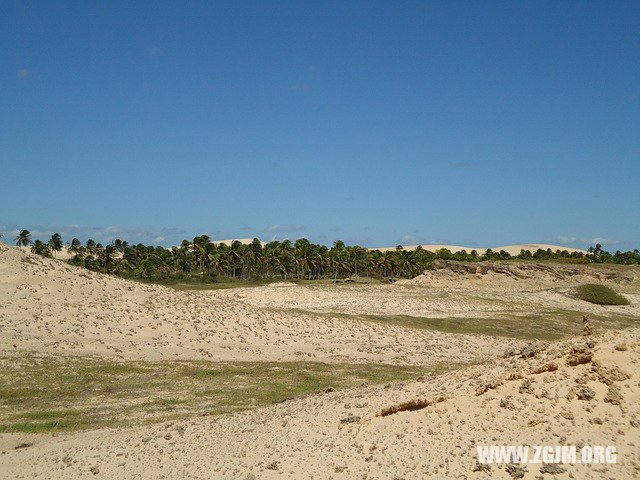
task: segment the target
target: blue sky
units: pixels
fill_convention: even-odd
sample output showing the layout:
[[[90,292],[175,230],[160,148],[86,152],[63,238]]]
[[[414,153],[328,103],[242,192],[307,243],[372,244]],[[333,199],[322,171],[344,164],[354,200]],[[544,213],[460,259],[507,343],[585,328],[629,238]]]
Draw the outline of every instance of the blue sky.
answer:
[[[640,2],[502,2],[256,1],[124,2],[6,1],[0,7],[0,234],[25,226],[44,239],[51,231],[106,242],[114,237],[170,245],[204,232],[215,238],[258,237],[264,240],[305,237],[324,244],[339,238],[365,247],[429,242],[492,246],[526,242],[550,242],[585,248],[598,238],[609,250],[640,248]]]

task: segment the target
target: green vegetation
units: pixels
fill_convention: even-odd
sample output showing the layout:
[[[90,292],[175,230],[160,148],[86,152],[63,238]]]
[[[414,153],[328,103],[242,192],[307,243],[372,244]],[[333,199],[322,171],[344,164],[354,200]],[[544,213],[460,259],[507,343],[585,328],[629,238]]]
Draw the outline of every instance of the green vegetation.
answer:
[[[48,245],[44,243],[40,240],[36,240],[34,244],[31,248],[31,252],[42,256],[48,257],[52,257],[51,252],[51,251]]]
[[[50,251],[55,255],[55,253],[62,251],[63,247],[63,243],[61,235],[58,233],[54,233],[49,241],[47,245]]]
[[[123,277],[163,283],[183,289],[200,289],[202,285],[220,284],[220,288],[229,288],[236,281],[257,283],[278,280],[293,280],[344,279],[356,276],[383,280],[398,277],[411,278],[430,268],[432,260],[438,259],[470,262],[516,260],[556,261],[566,263],[597,263],[640,264],[640,251],[617,252],[613,255],[602,250],[600,245],[590,248],[587,255],[577,252],[542,250],[533,251],[523,250],[515,257],[504,251],[494,252],[489,248],[482,256],[475,250],[452,253],[445,248],[432,253],[420,247],[413,251],[406,251],[400,246],[390,251],[368,250],[359,246],[347,246],[343,241],[336,241],[331,248],[324,245],[313,244],[306,239],[275,241],[263,245],[257,238],[247,245],[235,240],[231,245],[212,243],[208,235],[200,235],[190,241],[184,240],[179,247],[166,248],[141,244],[131,245],[119,239],[105,246],[90,239],[84,245],[75,237],[66,249],[72,256],[69,263],[96,271],[118,275]],[[47,243],[37,240],[31,251],[44,256],[51,256],[62,249],[62,238],[56,232]],[[18,245],[31,245],[31,234],[23,229],[16,239]]]
[[[199,415],[223,414],[271,404],[298,396],[319,393],[331,387],[337,389],[356,386],[364,382],[375,383],[412,379],[429,372],[441,372],[457,366],[449,365],[432,368],[378,364],[329,364],[314,362],[207,362],[203,361],[151,362],[116,362],[91,358],[22,356],[18,357],[0,357],[0,432],[28,432],[33,433],[131,425]]]
[[[610,288],[603,285],[595,284],[587,284],[581,285],[576,289],[577,297],[588,302],[603,305],[629,305],[630,303],[628,299],[627,299]]]
[[[547,309],[534,314],[518,315],[497,315],[492,318],[479,318],[457,317],[435,318],[417,317],[405,315],[342,315],[345,317],[411,328],[434,330],[450,333],[487,335],[513,338],[523,340],[546,340],[550,341],[581,334],[583,329],[581,312]],[[591,315],[590,318],[596,330],[621,329],[637,325],[637,318],[623,315],[605,316]]]
[[[26,246],[31,244],[32,242],[32,238],[31,233],[28,231],[30,230],[22,229],[16,237],[15,236],[16,245],[21,246]]]

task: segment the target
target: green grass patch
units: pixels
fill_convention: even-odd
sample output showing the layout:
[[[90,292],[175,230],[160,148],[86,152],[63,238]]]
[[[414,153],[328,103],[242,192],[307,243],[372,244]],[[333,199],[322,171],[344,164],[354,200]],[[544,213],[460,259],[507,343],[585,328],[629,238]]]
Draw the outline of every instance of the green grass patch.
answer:
[[[150,279],[130,278],[128,279],[147,284],[153,284],[165,286],[182,291],[198,291],[215,290],[235,288],[243,288],[256,287],[282,281],[280,278],[261,278],[247,279],[220,277],[215,277],[196,275],[181,275],[173,278],[165,279]]]
[[[55,419],[73,416],[77,413],[75,410],[48,410],[43,411],[36,411],[23,413],[17,416],[20,418],[25,418],[31,420],[38,420]]]
[[[288,399],[320,392],[330,387],[340,389],[356,386],[364,382],[371,384],[413,379],[430,372],[440,372],[455,368],[460,365],[439,365],[432,368],[378,364],[330,364],[318,362],[209,362],[205,361],[117,362],[92,358],[70,357],[44,357],[22,355],[0,357],[0,432],[16,432],[37,433],[138,425],[193,416],[230,413],[284,401]]]
[[[541,309],[541,312],[526,314],[498,315],[488,318],[447,317],[431,318],[402,315],[349,315],[331,314],[332,317],[340,316],[351,319],[355,319],[405,327],[409,328],[435,330],[448,333],[498,336],[524,340],[555,340],[569,336],[580,335],[582,331],[582,313],[568,310]],[[620,315],[590,315],[596,331],[615,329],[621,329],[638,325],[638,319],[632,316]]]
[[[630,304],[629,300],[612,289],[603,285],[595,284],[586,284],[577,287],[576,292],[577,297],[588,302],[601,305],[628,305]]]

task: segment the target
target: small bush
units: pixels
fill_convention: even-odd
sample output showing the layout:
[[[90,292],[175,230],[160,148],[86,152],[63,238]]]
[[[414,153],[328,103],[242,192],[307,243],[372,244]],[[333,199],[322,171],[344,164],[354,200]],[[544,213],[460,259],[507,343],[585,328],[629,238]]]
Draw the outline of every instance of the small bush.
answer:
[[[589,264],[589,263],[588,259],[584,258],[557,258],[559,259],[554,259],[553,261],[558,263],[575,264]]]
[[[593,284],[587,284],[577,287],[577,296],[581,299],[593,303],[601,305],[628,305],[631,303],[627,299],[610,288],[603,285]]]

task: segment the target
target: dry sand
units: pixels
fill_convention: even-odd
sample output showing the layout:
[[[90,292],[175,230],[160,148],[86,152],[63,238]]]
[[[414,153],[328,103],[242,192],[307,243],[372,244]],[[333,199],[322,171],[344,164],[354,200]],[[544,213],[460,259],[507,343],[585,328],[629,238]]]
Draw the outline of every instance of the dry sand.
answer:
[[[174,478],[233,479],[308,478],[325,479],[518,478],[518,471],[493,465],[487,471],[476,466],[475,446],[483,444],[568,445],[615,445],[619,453],[616,465],[560,465],[555,478],[627,479],[640,477],[640,328],[607,332],[592,339],[581,337],[550,343],[534,343],[484,335],[456,334],[359,319],[357,315],[482,318],[513,312],[525,315],[547,308],[633,317],[639,315],[637,279],[632,272],[629,282],[611,280],[633,303],[627,307],[590,306],[571,297],[568,290],[581,279],[574,276],[554,283],[546,278],[519,280],[491,272],[479,277],[444,271],[398,285],[299,285],[283,283],[263,287],[199,292],[183,292],[93,273],[0,244],[0,353],[6,356],[38,352],[44,354],[130,359],[291,360],[302,359],[329,362],[379,362],[424,366],[440,362],[479,362],[456,371],[406,382],[317,394],[267,407],[230,415],[200,417],[148,426],[57,434],[0,434],[0,478]],[[412,401],[430,401],[443,400],[421,409],[379,416],[384,409]],[[553,478],[551,467],[529,464],[522,479]]]
[[[402,246],[404,250],[413,251],[419,246],[428,251],[434,252],[441,249],[446,249],[454,253],[464,250],[469,254],[473,249],[480,255],[484,254],[488,248],[490,248],[495,252],[505,251],[511,255],[519,255],[522,250],[529,250],[532,254],[539,249],[545,250],[549,249],[554,252],[558,250],[562,251],[566,250],[570,253],[577,252],[587,254],[587,251],[558,245],[546,244],[522,244],[482,248],[474,247],[468,247],[453,245],[446,245],[429,244],[425,245],[412,245]],[[390,251],[394,250],[398,247],[386,247],[382,248],[370,248],[370,250]]]
[[[150,360],[183,359],[266,361],[311,360],[329,362],[381,362],[395,364],[426,365],[445,361],[468,362],[482,359],[505,347],[510,341],[487,336],[455,335],[434,331],[423,331],[356,320],[347,321],[341,316],[320,316],[309,313],[257,306],[243,300],[248,294],[279,298],[279,292],[291,288],[267,286],[255,288],[211,291],[177,291],[171,288],[124,280],[37,256],[0,243],[0,298],[4,304],[0,314],[3,330],[0,351],[30,351],[42,353],[107,356],[124,359],[146,359]],[[316,295],[313,289],[305,290],[310,298]],[[339,297],[348,298],[346,292]]]
[[[511,478],[503,466],[491,465],[487,471],[477,470],[475,447],[482,444],[531,445],[616,445],[619,463],[607,465],[559,465],[560,478],[627,479],[640,477],[640,368],[640,330],[597,337],[593,358],[583,365],[569,366],[576,350],[587,356],[584,339],[566,342],[541,350],[529,359],[517,354],[502,360],[414,382],[315,395],[261,409],[220,417],[208,417],[132,429],[36,436],[20,434],[0,435],[0,468],[8,478],[92,478],[91,472],[104,478],[209,478],[252,479],[301,478],[334,479]],[[413,400],[439,400],[444,400],[422,409],[380,417],[381,410]],[[554,478],[549,475],[538,476],[543,464],[529,464],[523,478]],[[22,443],[33,443],[31,447],[15,449]],[[614,347],[624,344],[627,350],[618,352]]]

